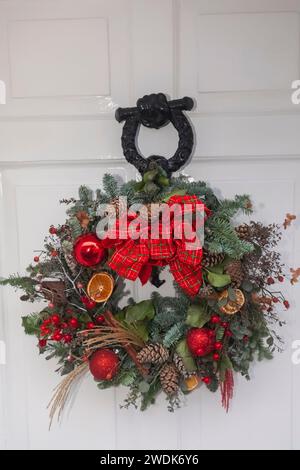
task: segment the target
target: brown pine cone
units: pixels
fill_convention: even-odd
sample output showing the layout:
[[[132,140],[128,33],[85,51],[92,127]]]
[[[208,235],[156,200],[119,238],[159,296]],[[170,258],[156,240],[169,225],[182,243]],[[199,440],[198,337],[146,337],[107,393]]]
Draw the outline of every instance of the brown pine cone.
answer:
[[[241,285],[243,281],[244,277],[243,267],[241,261],[237,260],[235,260],[231,262],[226,266],[225,271],[231,278],[231,286],[235,288],[239,288]]]
[[[142,364],[149,363],[147,364],[161,365],[165,363],[168,359],[169,357],[169,353],[168,349],[163,346],[163,345],[156,343],[152,344],[149,344],[144,347],[137,355],[137,360]]]
[[[169,396],[175,395],[178,391],[179,387],[179,375],[178,371],[176,367],[173,363],[166,363],[162,368],[160,372],[160,380],[163,391]]]
[[[251,235],[251,230],[249,225],[245,224],[242,224],[235,228],[235,230],[239,238],[243,240],[249,240]]]
[[[204,249],[203,252],[202,262],[202,266],[208,268],[216,265],[222,263],[225,257],[226,256],[222,253],[212,253]]]
[[[185,379],[195,375],[195,372],[189,372],[186,368],[181,357],[176,353],[175,353],[173,357],[173,362],[177,369],[177,370],[181,376],[183,376]]]

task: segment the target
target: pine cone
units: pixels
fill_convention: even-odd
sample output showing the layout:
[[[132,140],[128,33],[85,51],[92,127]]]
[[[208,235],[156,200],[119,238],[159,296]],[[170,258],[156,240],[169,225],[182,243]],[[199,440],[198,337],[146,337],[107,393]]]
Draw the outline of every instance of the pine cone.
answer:
[[[230,275],[231,279],[231,283],[232,287],[237,288],[239,288],[242,283],[244,278],[244,274],[242,265],[241,261],[237,260],[231,262],[226,266],[225,270],[228,275]]]
[[[147,363],[157,365],[161,365],[165,363],[168,359],[169,357],[169,352],[163,345],[156,343],[152,344],[149,344],[144,347],[137,355],[137,360],[142,364]]]
[[[222,253],[211,253],[204,249],[203,252],[202,262],[202,266],[208,268],[216,265],[222,263],[225,257],[226,256]]]
[[[246,224],[242,224],[235,228],[235,230],[239,238],[243,240],[249,240],[251,235],[251,231],[250,226]]]
[[[195,372],[189,372],[186,368],[181,357],[176,353],[175,353],[173,357],[173,362],[178,371],[180,375],[184,377],[185,379],[195,375]]]
[[[169,396],[175,395],[178,391],[179,387],[179,375],[178,371],[176,367],[173,363],[166,363],[162,368],[160,372],[160,380],[163,391]]]

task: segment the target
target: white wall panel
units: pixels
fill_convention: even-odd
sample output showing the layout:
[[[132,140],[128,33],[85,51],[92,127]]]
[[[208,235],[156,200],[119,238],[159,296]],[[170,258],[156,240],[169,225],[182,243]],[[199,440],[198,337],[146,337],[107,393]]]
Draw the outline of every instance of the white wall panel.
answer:
[[[237,14],[222,14],[200,15],[198,19],[197,30],[198,85],[199,93],[230,91],[246,91],[286,89],[289,84],[299,75],[298,61],[299,57],[299,32],[300,18],[297,13],[249,13]]]
[[[100,18],[91,18],[89,19],[82,19],[19,21],[14,21],[9,24],[9,45],[10,57],[12,98],[22,98],[62,96],[91,96],[99,95],[110,96],[110,77],[109,64],[108,25],[106,19]]]

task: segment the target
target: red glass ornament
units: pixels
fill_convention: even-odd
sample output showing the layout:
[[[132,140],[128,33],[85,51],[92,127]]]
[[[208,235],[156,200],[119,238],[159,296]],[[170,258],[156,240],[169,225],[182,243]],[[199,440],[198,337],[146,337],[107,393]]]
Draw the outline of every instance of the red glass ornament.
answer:
[[[96,380],[110,380],[117,374],[120,361],[116,353],[108,349],[101,349],[92,354],[89,360],[89,365],[90,371]]]
[[[80,236],[77,239],[74,246],[74,256],[77,262],[81,265],[89,267],[94,266],[100,263],[104,259],[106,252],[102,245],[100,241],[95,234],[90,233],[90,234]]]
[[[187,339],[187,344],[192,354],[199,357],[204,356],[210,353],[214,350],[215,340],[215,335],[213,331],[206,328],[193,328],[188,331],[186,339]]]

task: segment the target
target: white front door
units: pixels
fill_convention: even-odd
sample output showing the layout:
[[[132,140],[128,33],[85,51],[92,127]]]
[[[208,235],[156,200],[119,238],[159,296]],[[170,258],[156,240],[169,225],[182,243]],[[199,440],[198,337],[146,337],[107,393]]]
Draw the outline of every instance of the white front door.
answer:
[[[197,101],[197,107],[190,115],[195,129],[196,143],[194,160],[184,172],[198,179],[206,180],[224,196],[247,192],[253,195],[256,217],[264,221],[282,223],[287,211],[300,215],[300,107],[291,103],[291,82],[300,78],[299,62],[300,52],[300,0],[0,0],[0,79],[6,86],[6,104],[0,104],[0,170],[1,174],[0,211],[1,275],[23,271],[41,245],[49,226],[64,221],[64,207],[57,201],[75,194],[80,184],[98,187],[105,172],[121,175],[125,180],[136,177],[134,169],[125,162],[120,145],[121,125],[114,120],[115,106],[133,106],[137,98],[152,92],[164,92],[173,98],[191,96]],[[227,416],[220,405],[220,397],[209,393],[203,387],[188,398],[187,405],[175,414],[167,413],[163,396],[148,412],[124,411],[118,407],[125,395],[124,390],[99,391],[88,376],[78,391],[70,412],[49,432],[46,406],[59,377],[54,373],[55,363],[38,356],[35,339],[25,336],[21,327],[21,316],[37,307],[20,302],[18,294],[6,288],[0,291],[0,340],[6,343],[6,365],[0,365],[0,447],[35,449],[136,449],[221,449],[283,449],[300,448],[300,367],[292,364],[292,342],[300,338],[299,288],[286,289],[293,307],[284,315],[288,325],[283,331],[287,349],[272,362],[258,364],[253,370],[250,384],[238,377],[231,411]],[[172,155],[177,145],[177,134],[170,126],[159,131],[140,130],[139,145],[144,154]],[[299,223],[285,233],[283,247],[285,261],[292,267],[300,266]],[[137,299],[148,296],[149,288],[133,291]]]

